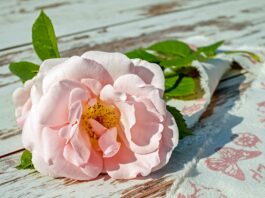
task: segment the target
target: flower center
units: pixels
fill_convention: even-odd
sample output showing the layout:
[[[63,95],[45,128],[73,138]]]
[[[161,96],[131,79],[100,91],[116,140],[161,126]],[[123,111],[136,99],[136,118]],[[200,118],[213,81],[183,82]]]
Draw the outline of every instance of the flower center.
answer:
[[[108,105],[99,100],[97,100],[97,102],[92,106],[90,106],[86,104],[83,107],[83,113],[81,119],[81,125],[89,135],[91,139],[92,138],[96,140],[99,138],[98,136],[93,130],[89,122],[87,121],[90,119],[94,119],[106,128],[110,128],[114,127],[118,124],[119,120],[119,113],[117,109],[112,105]]]

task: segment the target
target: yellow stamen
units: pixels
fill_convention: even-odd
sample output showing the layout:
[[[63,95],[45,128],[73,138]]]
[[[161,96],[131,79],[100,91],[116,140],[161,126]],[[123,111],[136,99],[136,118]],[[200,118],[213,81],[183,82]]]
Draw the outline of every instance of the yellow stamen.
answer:
[[[86,132],[87,130],[87,132],[92,139],[96,140],[99,138],[98,137],[92,128],[88,121],[89,119],[93,119],[97,121],[102,125],[107,128],[111,128],[117,126],[117,125],[119,121],[119,113],[117,109],[112,105],[108,105],[98,100],[94,106],[90,106],[87,104],[86,103],[83,107],[83,113],[81,119],[81,125]]]

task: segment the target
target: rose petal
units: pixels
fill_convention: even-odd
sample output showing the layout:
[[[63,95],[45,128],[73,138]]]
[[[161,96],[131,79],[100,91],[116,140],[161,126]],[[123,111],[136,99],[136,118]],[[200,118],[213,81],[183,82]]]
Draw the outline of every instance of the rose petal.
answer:
[[[103,101],[110,103],[121,101],[125,101],[127,97],[125,93],[116,91],[114,89],[111,85],[107,85],[105,86],[104,86],[100,93],[100,99]]]
[[[33,150],[33,158],[32,160],[35,168],[40,172],[44,174],[53,176],[54,177],[64,177],[81,180],[87,180],[92,179],[98,176],[102,169],[102,160],[97,162],[98,157],[93,154],[93,158],[87,160],[85,165],[81,169],[73,164],[68,162],[63,156],[63,152],[65,141],[63,138],[59,137],[55,130],[49,128],[45,128],[42,139],[44,152],[42,154]],[[84,173],[83,169],[91,169],[90,174]]]
[[[80,166],[85,164],[85,163],[82,158],[78,155],[76,153],[76,151],[75,151],[70,143],[69,143],[65,145],[64,148],[63,155],[66,160],[71,163],[78,167],[80,167]]]
[[[39,72],[45,75],[54,67],[68,60],[68,58],[52,58],[54,59],[50,59],[44,60],[40,66]]]
[[[48,91],[51,86],[55,83],[64,80],[81,81],[82,79],[89,78],[94,79],[98,81],[103,85],[108,84],[113,82],[112,78],[103,66],[94,61],[79,57],[75,56],[73,56],[63,63],[53,68],[49,73],[49,75],[46,75],[44,79],[43,80],[43,89],[44,93]]]
[[[114,156],[119,150],[120,146],[120,144],[121,143],[117,142],[117,129],[115,128],[110,128],[112,129],[108,129],[99,139],[98,142],[99,146],[103,152],[103,157],[107,158],[110,157]]]
[[[108,129],[106,128],[97,121],[93,119],[89,119],[88,121],[92,128],[95,133],[99,136],[100,136]]]
[[[24,104],[22,110],[21,115],[19,118],[18,116],[17,123],[20,128],[24,127],[23,126],[25,121],[30,110],[32,105],[31,100],[32,99],[28,99],[26,103]]]
[[[135,72],[134,71],[134,67],[129,58],[123,54],[119,53],[112,53],[96,51],[88,51],[82,55],[83,58],[90,59],[95,61],[102,65],[109,73],[112,77],[114,81],[116,79],[120,76],[126,74]]]
[[[120,122],[122,123],[124,136],[127,138],[122,138],[124,143],[128,145],[133,152],[140,154],[144,154],[152,152],[158,148],[161,137],[162,129],[163,131],[163,126],[160,122],[158,117],[154,114],[152,112],[148,112],[146,108],[143,103],[139,103],[134,101],[130,101],[131,105],[126,103],[115,103],[121,114]]]
[[[53,127],[62,125],[68,122],[68,111],[69,99],[71,91],[77,87],[82,88],[82,85],[79,83],[67,80],[65,80],[57,83],[53,86],[51,88],[41,99],[38,105],[39,109],[38,110],[39,113],[36,115],[39,115],[40,123],[44,125],[44,126],[48,126]]]
[[[26,149],[31,151],[36,150],[39,152],[42,152],[42,146],[41,135],[42,129],[43,127],[39,124],[36,114],[37,116],[38,111],[37,110],[36,105],[33,105],[27,116],[27,118],[23,126],[22,135],[22,139],[23,145]]]
[[[134,144],[131,145],[132,150],[140,154],[144,154],[148,153],[153,152],[159,147],[159,142],[161,138],[163,129],[163,126],[156,115],[150,112],[148,112],[144,104],[142,103],[135,103],[135,113],[136,121],[135,125],[131,128],[130,132],[131,136],[131,140]]]
[[[155,171],[161,168],[167,164],[174,149],[177,146],[179,137],[178,132],[178,128],[176,124],[175,120],[170,113],[167,112],[166,119],[164,123],[164,129],[162,133],[162,137],[160,142],[159,151],[160,164],[155,167],[154,167],[152,171]]]
[[[108,158],[104,158],[104,166],[106,170],[106,171],[112,178],[117,179],[130,179],[134,178],[139,175],[146,176],[151,173],[152,168],[156,166],[160,163],[159,157],[158,155],[158,151],[151,153],[143,155],[136,154],[134,153],[123,144],[122,144],[117,154],[112,157]]]
[[[132,59],[132,61],[135,66],[135,73],[139,76],[144,80],[146,84],[151,84],[156,87],[164,91],[165,85],[163,72],[160,66],[156,64],[147,62],[148,61],[137,59]]]
[[[141,95],[139,88],[143,87],[146,85],[144,81],[139,77],[136,75],[132,74],[129,74],[121,76],[115,81],[113,86],[115,90],[122,92],[128,93],[128,94],[136,96],[140,96]]]
[[[34,80],[30,80],[26,81],[23,87],[20,87],[16,89],[13,93],[12,98],[14,103],[16,107],[23,106],[29,98],[30,96],[30,92],[34,82],[32,81]]]
[[[101,172],[102,174],[103,168],[103,160],[101,155],[92,149],[91,151],[89,160],[85,165],[81,166],[81,171],[85,173],[89,178],[96,178]]]
[[[38,104],[40,100],[43,95],[42,82],[43,77],[39,74],[37,74],[37,76],[34,80],[34,84],[31,89],[30,97],[32,101],[32,104]]]
[[[35,150],[32,154],[32,161],[34,165],[34,168],[39,172],[44,175],[48,175],[54,177],[64,177],[79,180],[87,180],[95,178],[90,178],[77,167],[74,165],[66,161],[62,156],[57,158],[54,162],[55,162],[55,164],[50,166],[46,163],[41,155],[42,154],[36,153]]]
[[[77,101],[75,102],[70,105],[68,119],[71,124],[73,124],[77,122],[79,123],[79,121],[81,117],[83,110],[82,105],[80,101]]]
[[[102,88],[102,86],[100,82],[94,79],[86,78],[87,79],[82,79],[81,82],[83,84],[92,91],[94,95],[98,96],[100,92],[100,91]]]
[[[70,141],[70,142],[73,148],[76,153],[76,155],[83,160],[83,164],[85,164],[88,160],[90,158],[92,147],[89,140],[89,137],[87,136],[85,131],[83,131],[79,128],[76,133],[75,132]]]
[[[164,101],[161,97],[161,93],[158,89],[151,85],[146,85],[138,76],[129,74],[120,77],[114,82],[114,86],[115,90],[116,90],[127,93],[134,97],[136,101],[143,102],[144,102],[149,110],[155,113],[156,115],[158,112],[161,122],[163,119],[161,117],[165,115],[166,109],[165,103]],[[150,101],[154,104],[152,105],[147,101]],[[131,83],[125,83],[129,81]],[[151,108],[152,106],[156,108]],[[154,112],[155,111],[156,109],[157,113]]]
[[[78,87],[73,89],[72,89],[70,93],[69,102],[70,105],[74,103],[75,102],[80,101],[85,102],[89,99],[88,98],[92,97],[89,95],[89,91],[88,93],[84,88],[80,88]]]
[[[69,137],[70,131],[72,127],[72,124],[69,124],[65,126],[60,128],[59,130],[59,134],[60,136],[68,141],[70,138]]]

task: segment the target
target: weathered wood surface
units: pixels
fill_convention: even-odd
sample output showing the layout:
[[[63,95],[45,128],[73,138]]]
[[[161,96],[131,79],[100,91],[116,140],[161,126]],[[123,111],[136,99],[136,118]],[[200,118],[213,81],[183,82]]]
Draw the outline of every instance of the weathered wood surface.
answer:
[[[77,182],[65,179],[53,179],[49,177],[44,177],[34,171],[18,171],[14,168],[17,164],[22,146],[20,139],[20,131],[15,124],[11,95],[14,89],[20,85],[17,78],[11,75],[8,69],[8,63],[12,61],[29,60],[39,63],[29,43],[32,22],[42,7],[52,17],[59,40],[59,47],[63,56],[78,55],[89,49],[94,49],[110,51],[124,51],[159,40],[169,38],[184,38],[196,35],[203,35],[211,37],[215,40],[226,39],[228,44],[239,45],[244,44],[248,45],[265,46],[264,32],[265,28],[265,1],[236,0],[232,1],[215,0],[207,1],[202,0],[184,1],[123,1],[119,0],[111,1],[81,1],[77,2],[61,0],[56,2],[52,1],[26,1],[10,0],[0,2],[0,20],[1,24],[0,35],[0,152],[1,159],[0,166],[1,183],[0,192],[6,197],[30,196],[37,197],[43,195],[50,197],[61,196],[66,194],[73,197],[78,195],[100,197],[117,196],[121,195],[125,197],[163,196],[172,183],[171,174],[176,172],[185,166],[189,159],[178,160],[185,151],[181,143],[174,153],[168,166],[157,173],[152,174],[149,178],[127,181],[115,181],[104,176],[92,182]],[[207,129],[207,120],[218,120],[218,114],[213,114],[214,109],[219,108],[227,110],[232,106],[231,100],[235,100],[240,96],[239,85],[242,92],[254,77],[249,74],[233,77],[235,73],[231,73],[220,84],[207,111],[203,116],[202,123],[196,127],[195,132]],[[248,81],[243,81],[245,77]]]

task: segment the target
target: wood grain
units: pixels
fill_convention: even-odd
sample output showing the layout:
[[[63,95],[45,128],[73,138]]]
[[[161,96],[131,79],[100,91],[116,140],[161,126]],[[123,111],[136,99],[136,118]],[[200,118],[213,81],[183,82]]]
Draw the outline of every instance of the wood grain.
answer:
[[[255,77],[245,72],[232,71],[226,75],[214,94],[212,101],[200,122],[194,129],[195,135],[182,141],[174,152],[168,165],[164,168],[146,178],[140,178],[133,180],[114,180],[103,174],[95,180],[88,182],[80,182],[68,179],[54,179],[50,177],[44,176],[33,170],[24,170],[18,171],[15,167],[18,163],[22,148],[20,131],[16,126],[11,96],[14,89],[21,85],[17,78],[9,73],[8,66],[9,62],[25,60],[40,63],[33,51],[30,41],[30,32],[32,23],[40,9],[44,9],[52,19],[58,36],[59,48],[63,57],[79,55],[88,50],[125,51],[160,40],[170,38],[185,38],[196,35],[204,35],[216,40],[226,39],[226,44],[237,45],[247,44],[245,45],[265,46],[265,1],[254,0],[250,4],[249,0],[235,0],[231,1],[215,0],[206,1],[202,0],[195,1],[181,0],[173,1],[169,0],[125,1],[119,0],[109,1],[89,0],[70,1],[62,0],[56,1],[10,0],[0,2],[0,21],[1,25],[0,34],[0,154],[0,173],[1,177],[0,184],[1,197],[58,197],[66,195],[70,197],[163,197],[172,184],[174,179],[185,177],[178,172],[185,170],[189,172],[187,164],[195,163],[200,160],[199,150],[200,142],[192,150],[189,146],[189,142],[196,144],[196,134],[210,130],[211,124],[219,121],[224,113],[228,112]],[[209,132],[209,137],[216,135]],[[215,112],[222,112],[222,116]]]
[[[6,28],[1,28],[1,44],[0,49],[12,48],[30,43],[31,41],[31,34],[30,32],[32,23],[43,8],[52,19],[58,36],[63,36],[76,34],[78,32],[93,30],[94,29],[107,27],[144,19],[154,15],[158,15],[166,13],[170,11],[177,11],[183,9],[189,9],[198,6],[207,5],[207,1],[199,0],[189,4],[187,0],[176,1],[172,2],[171,0],[147,0],[140,2],[136,0],[125,1],[121,0],[115,0],[109,1],[97,0],[83,1],[85,0],[75,1],[59,0],[55,2],[51,0],[41,1],[27,0],[29,1],[11,0],[0,4],[1,13],[0,14],[0,24]],[[15,35],[19,32],[19,37]],[[71,19],[75,19],[74,23]]]

